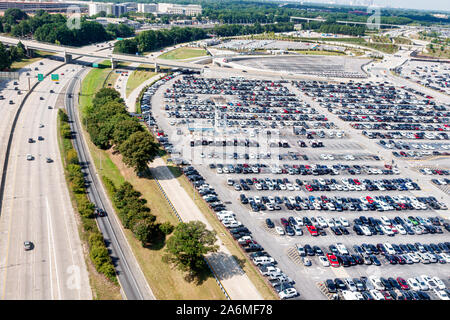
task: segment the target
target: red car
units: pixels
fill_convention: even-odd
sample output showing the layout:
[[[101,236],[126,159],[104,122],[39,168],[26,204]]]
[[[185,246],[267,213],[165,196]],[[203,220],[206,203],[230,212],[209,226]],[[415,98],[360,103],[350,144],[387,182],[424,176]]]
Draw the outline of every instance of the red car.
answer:
[[[285,227],[289,225],[289,223],[285,218],[281,218],[280,220],[281,224]]]
[[[405,279],[404,279],[400,277],[399,276],[396,280],[403,290],[409,290],[410,288]]]
[[[326,256],[332,267],[338,267],[340,266],[339,262],[337,258],[334,254],[327,253]]]
[[[307,228],[309,232],[311,235],[312,236],[318,236],[318,234],[317,229],[313,226],[312,225],[308,225]]]
[[[311,192],[312,190],[313,192],[313,188],[309,185],[305,185],[305,188],[309,191]]]
[[[367,200],[369,204],[371,204],[375,201],[369,196],[367,196],[366,199]]]

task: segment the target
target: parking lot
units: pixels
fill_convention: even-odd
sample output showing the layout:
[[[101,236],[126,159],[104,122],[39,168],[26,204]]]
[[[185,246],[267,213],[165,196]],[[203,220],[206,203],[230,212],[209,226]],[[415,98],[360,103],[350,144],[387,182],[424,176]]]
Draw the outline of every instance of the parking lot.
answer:
[[[279,72],[283,72],[287,74],[295,74],[312,75],[322,77],[351,78],[365,78],[366,75],[361,67],[370,61],[369,59],[344,57],[342,56],[313,56],[303,55],[301,56],[295,56],[247,58],[234,59],[232,64],[243,67],[261,70],[270,70]]]
[[[234,39],[215,46],[217,48],[225,49],[242,50],[283,50],[287,51],[296,50],[309,50],[313,49],[318,50],[343,51],[345,50],[345,47],[311,43],[303,42],[286,41],[270,40],[252,40]]]
[[[449,81],[450,75],[450,66],[445,63],[437,63],[418,61],[409,61],[396,70],[407,79],[414,81],[429,88],[448,94],[450,94],[450,85]]]
[[[391,150],[362,132],[374,132],[353,126],[356,121],[341,118],[340,110],[390,110],[390,104],[398,115],[386,114],[397,118],[368,119],[367,123],[383,123],[394,125],[400,118],[404,124],[418,116],[414,125],[427,127],[427,119],[434,119],[432,125],[447,128],[440,118],[448,116],[448,107],[400,88],[383,87],[376,84],[336,84],[236,78],[203,78],[199,75],[177,75],[158,83],[144,95],[143,116],[174,162],[191,164],[184,169],[186,175],[217,216],[256,263],[262,272],[282,297],[290,297],[286,289],[292,285],[300,294],[296,299],[325,299],[333,297],[323,284],[327,279],[364,277],[409,278],[424,275],[437,276],[448,286],[447,258],[448,250],[448,200],[427,182],[419,179],[423,174],[417,170],[412,175],[410,170],[386,157]],[[383,245],[376,250],[359,252],[354,246],[385,244],[414,244],[419,243],[432,246],[416,249],[425,255],[416,255],[407,247],[385,254]],[[318,246],[331,264],[328,254],[335,254],[339,267],[326,266],[316,253],[303,260],[301,249],[306,245]],[[386,300],[394,296],[426,299],[426,295],[410,296],[387,286],[378,289]],[[362,298],[345,291],[355,289],[349,285],[339,291],[339,298]],[[439,299],[442,293],[421,289],[429,294],[430,299]],[[334,252],[333,246],[339,243],[346,247],[348,252]],[[426,141],[427,145],[442,146],[445,142]],[[370,298],[370,288],[365,288],[363,298]],[[399,144],[397,138],[385,138]],[[371,298],[380,298],[374,291]],[[385,107],[372,108],[369,104]],[[260,254],[267,258],[256,259]]]

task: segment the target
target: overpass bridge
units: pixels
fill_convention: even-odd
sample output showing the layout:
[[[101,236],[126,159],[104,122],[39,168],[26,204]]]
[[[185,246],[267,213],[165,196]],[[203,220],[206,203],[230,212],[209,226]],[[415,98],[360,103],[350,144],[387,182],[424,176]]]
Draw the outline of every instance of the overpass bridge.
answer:
[[[226,74],[239,75],[244,75],[248,76],[278,78],[295,80],[300,79],[316,80],[316,77],[303,74],[285,74],[287,72],[266,70],[253,70],[249,68],[236,69],[229,66],[218,66],[217,63],[211,66],[185,61],[179,61],[160,59],[150,56],[140,56],[121,54],[112,54],[99,50],[83,48],[78,48],[38,42],[33,40],[24,40],[11,37],[0,36],[0,42],[9,45],[16,45],[21,41],[27,50],[42,50],[59,54],[63,54],[66,62],[70,63],[72,56],[76,56],[91,57],[99,59],[110,60],[112,69],[116,67],[118,62],[124,62],[144,64],[154,64],[156,71],[161,67],[166,67],[176,69],[186,70],[219,72]],[[235,57],[235,55],[218,55],[207,57],[209,59],[216,60]],[[349,81],[349,78],[337,78],[329,80],[333,81]],[[242,57],[243,55],[236,55]]]
[[[64,55],[65,62],[70,63],[73,56],[78,56],[91,57],[101,59],[110,60],[112,69],[116,67],[118,62],[127,62],[132,63],[151,64],[157,69],[164,67],[197,70],[203,69],[203,66],[187,62],[183,62],[170,60],[160,59],[151,57],[122,54],[111,54],[106,52],[96,51],[86,51],[86,49],[67,46],[61,46],[53,44],[44,43],[32,40],[23,40],[10,37],[0,36],[0,41],[5,44],[12,45],[17,45],[20,41],[25,46],[26,50],[40,50],[62,54]]]

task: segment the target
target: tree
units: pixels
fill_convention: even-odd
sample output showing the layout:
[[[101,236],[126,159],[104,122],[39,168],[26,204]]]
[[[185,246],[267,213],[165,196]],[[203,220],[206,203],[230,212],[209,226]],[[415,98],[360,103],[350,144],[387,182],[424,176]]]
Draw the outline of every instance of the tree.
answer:
[[[143,172],[147,167],[147,163],[151,161],[155,158],[158,153],[159,148],[157,143],[156,144],[148,131],[141,131],[134,133],[125,141],[119,146],[119,151],[123,157],[123,161],[128,167],[133,167],[136,173]]]
[[[137,239],[137,240],[141,241],[142,246],[144,246],[149,243],[155,238],[158,233],[159,229],[157,224],[155,223],[155,219],[151,219],[147,218],[148,219],[142,219],[135,222],[132,228],[133,233]]]
[[[12,62],[11,61],[9,53],[3,43],[0,43],[0,70],[3,70],[10,67]]]
[[[209,253],[218,251],[218,247],[215,243],[217,239],[214,231],[207,230],[205,224],[199,221],[193,221],[186,223],[179,223],[176,227],[172,236],[166,241],[166,255],[163,257],[165,261],[174,265],[181,271],[187,272],[186,278],[188,281],[192,280],[200,274],[200,272],[204,270],[205,266],[204,256]]]
[[[114,129],[112,135],[112,141],[114,145],[115,143],[117,150],[121,144],[129,138],[132,134],[136,132],[143,131],[143,128],[139,123],[136,118],[128,118],[128,119],[120,121],[119,121],[114,125]]]

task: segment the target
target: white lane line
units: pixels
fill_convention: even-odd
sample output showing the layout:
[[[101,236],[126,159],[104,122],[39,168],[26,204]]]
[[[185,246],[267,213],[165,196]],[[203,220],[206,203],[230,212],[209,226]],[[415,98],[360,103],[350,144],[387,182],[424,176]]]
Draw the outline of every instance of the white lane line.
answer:
[[[55,247],[50,245],[55,242],[54,241],[54,234],[53,227],[51,219],[51,212],[47,196],[46,198],[47,214],[47,220],[49,231],[49,252],[52,252],[52,254],[55,266],[56,281],[57,285],[58,293],[58,299],[61,299],[61,291],[58,272],[58,266],[56,258]],[[50,279],[52,296],[52,300],[54,300],[53,289],[52,277],[51,258],[50,260],[50,275],[51,275]]]

